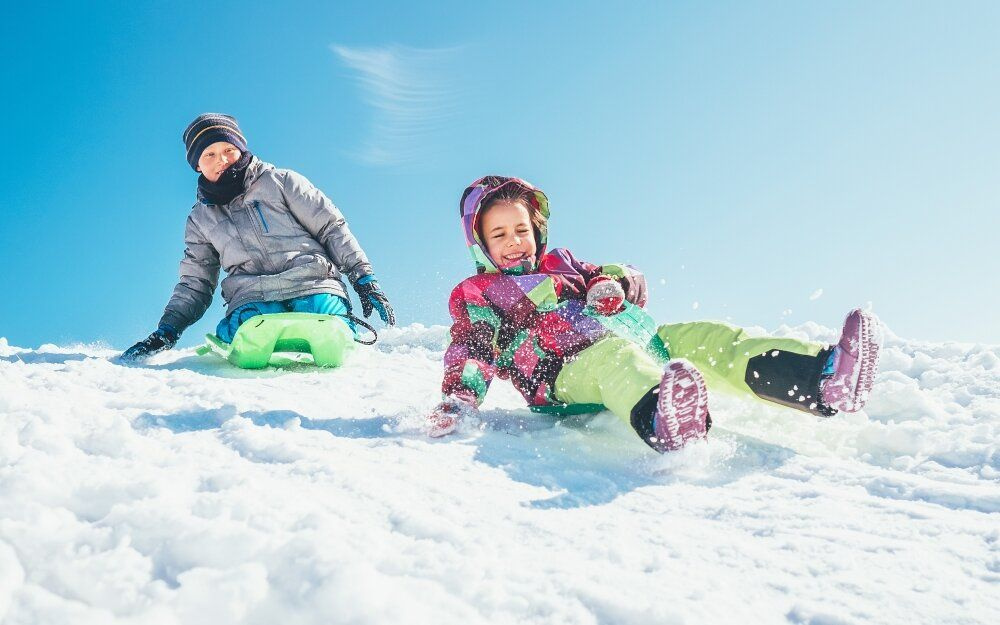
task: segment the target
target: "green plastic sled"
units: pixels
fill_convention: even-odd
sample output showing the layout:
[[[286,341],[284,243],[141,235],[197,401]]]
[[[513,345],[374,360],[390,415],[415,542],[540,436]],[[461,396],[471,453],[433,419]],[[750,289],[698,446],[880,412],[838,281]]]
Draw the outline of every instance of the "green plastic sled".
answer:
[[[206,344],[196,350],[199,355],[213,353],[242,369],[260,369],[270,365],[278,367],[305,363],[325,367],[339,367],[355,347],[354,334],[345,321],[337,316],[290,312],[259,315],[248,320],[240,326],[231,344],[227,344],[213,334],[206,335]]]
[[[530,411],[535,413],[552,415],[560,417],[565,417],[583,414],[591,414],[600,412],[607,409],[603,404],[582,404],[556,404],[536,406],[529,406]]]

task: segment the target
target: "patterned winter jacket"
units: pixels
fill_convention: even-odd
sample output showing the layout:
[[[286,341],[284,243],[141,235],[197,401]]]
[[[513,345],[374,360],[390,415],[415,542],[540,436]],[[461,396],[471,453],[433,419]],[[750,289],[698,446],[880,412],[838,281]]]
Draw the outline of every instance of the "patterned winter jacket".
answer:
[[[538,261],[534,267],[513,274],[499,271],[486,252],[475,230],[476,216],[499,185],[486,183],[483,179],[472,185],[463,196],[461,208],[466,237],[479,273],[461,282],[451,293],[449,307],[452,318],[451,343],[444,358],[445,372],[442,391],[446,397],[457,397],[479,406],[493,378],[509,379],[531,406],[559,404],[554,395],[555,380],[567,360],[610,333],[605,324],[588,310],[586,304],[586,285],[597,275],[609,275],[622,284],[628,301],[642,307],[645,303],[645,283],[641,273],[626,265],[596,265],[578,260],[566,249],[557,249],[545,254],[546,232],[537,233]],[[520,179],[504,179],[506,184],[520,184],[534,193],[535,207],[548,217],[548,205],[546,195]]]

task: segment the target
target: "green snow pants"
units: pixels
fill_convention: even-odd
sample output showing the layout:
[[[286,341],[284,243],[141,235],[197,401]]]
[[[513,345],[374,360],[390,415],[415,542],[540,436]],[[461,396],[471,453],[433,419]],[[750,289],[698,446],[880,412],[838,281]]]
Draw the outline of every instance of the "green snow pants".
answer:
[[[700,322],[695,322],[661,325],[656,332],[669,352],[671,358],[684,358],[693,363],[703,375],[710,391],[723,391],[757,395],[747,382],[750,360],[763,355],[766,359],[774,352],[806,356],[815,358],[827,345],[795,339],[764,336],[753,338],[748,337],[743,329],[721,322]],[[753,373],[752,369],[748,375],[753,381]]]
[[[632,409],[653,388],[657,388],[663,373],[663,364],[652,357],[641,345],[620,337],[610,336],[601,339],[581,352],[572,360],[564,365],[555,382],[555,396],[567,404],[583,404],[602,405],[619,417],[630,423]]]
[[[710,392],[729,392],[775,402],[808,412],[826,415],[814,400],[818,393],[819,378],[829,350],[828,345],[788,338],[763,337],[751,338],[740,328],[724,322],[694,322],[662,325],[656,330],[671,358],[686,358],[702,373]],[[600,404],[630,424],[632,410],[641,399],[659,385],[664,364],[641,346],[624,338],[609,336],[585,349],[564,365],[555,382],[555,397],[567,404]]]

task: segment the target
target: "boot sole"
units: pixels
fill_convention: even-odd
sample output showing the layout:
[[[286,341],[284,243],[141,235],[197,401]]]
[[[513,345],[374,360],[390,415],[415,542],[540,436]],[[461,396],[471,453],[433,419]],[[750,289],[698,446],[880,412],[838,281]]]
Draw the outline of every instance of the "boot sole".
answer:
[[[878,321],[870,316],[863,313],[862,328],[860,342],[862,347],[858,360],[857,385],[851,398],[855,410],[860,410],[868,400],[878,369],[882,346],[881,333]]]
[[[674,451],[680,449],[693,440],[705,439],[707,435],[707,421],[709,417],[707,392],[703,377],[694,367],[685,361],[674,360],[667,365],[659,389],[656,420],[655,425],[656,439],[652,441],[654,448],[660,451]]]
[[[858,355],[850,375],[850,380],[852,391],[832,403],[832,407],[845,412],[855,412],[862,409],[868,400],[878,369],[882,345],[881,331],[879,322],[869,314],[861,312],[857,337],[858,345]]]

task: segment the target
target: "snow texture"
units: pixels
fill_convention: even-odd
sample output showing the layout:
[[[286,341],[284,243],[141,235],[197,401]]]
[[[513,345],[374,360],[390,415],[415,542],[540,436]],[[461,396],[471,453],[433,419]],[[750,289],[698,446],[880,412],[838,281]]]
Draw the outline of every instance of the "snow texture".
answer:
[[[423,415],[438,401],[445,328],[413,326],[389,331],[377,348],[359,349],[346,369],[245,372],[189,350],[160,353],[144,366],[123,367],[109,348],[83,345],[21,349],[0,338],[0,618],[4,624],[447,623],[625,623],[960,624],[1000,623],[1000,346],[906,341],[890,334],[868,410],[825,420],[743,399],[712,397],[714,423],[709,442],[661,458],[643,445],[625,424],[608,413],[560,420],[530,413],[508,383],[495,383],[480,423],[465,423],[455,436],[429,441],[422,432]],[[834,331],[807,323],[777,333],[830,341]]]

